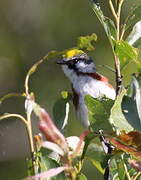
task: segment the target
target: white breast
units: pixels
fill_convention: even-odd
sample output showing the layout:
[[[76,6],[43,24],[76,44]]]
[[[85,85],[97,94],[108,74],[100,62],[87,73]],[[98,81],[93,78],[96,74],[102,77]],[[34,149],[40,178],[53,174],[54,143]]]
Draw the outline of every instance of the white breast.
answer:
[[[74,79],[73,80],[73,86],[77,93],[81,95],[82,96],[84,96],[88,94],[95,98],[100,98],[104,96],[105,96],[111,99],[115,99],[116,93],[115,95],[115,90],[113,88],[109,87],[107,83],[105,82],[100,81],[92,78],[93,77],[87,76],[79,75],[81,76],[79,76]]]
[[[105,82],[100,81],[95,79],[91,77],[86,75],[87,76],[81,75],[76,75],[73,70],[68,70],[64,65],[63,70],[66,75],[71,81],[73,85],[73,87],[79,96],[79,103],[77,111],[77,114],[80,118],[84,126],[87,127],[89,126],[88,113],[87,107],[86,106],[84,102],[84,98],[86,95],[90,95],[95,98],[100,98],[104,96],[108,97],[109,98],[114,100],[116,96],[115,90],[113,88],[109,87],[107,83]]]
[[[115,90],[107,85],[106,83],[96,80],[88,76],[80,76],[77,78],[78,79],[74,81],[73,86],[76,91],[79,95],[80,96],[79,100],[79,104],[77,112],[78,117],[82,120],[81,121],[85,127],[88,127],[89,125],[88,114],[88,110],[85,104],[84,99],[85,95],[90,95],[95,98],[100,98],[104,96],[108,97],[109,98],[114,100],[116,95],[115,92]]]

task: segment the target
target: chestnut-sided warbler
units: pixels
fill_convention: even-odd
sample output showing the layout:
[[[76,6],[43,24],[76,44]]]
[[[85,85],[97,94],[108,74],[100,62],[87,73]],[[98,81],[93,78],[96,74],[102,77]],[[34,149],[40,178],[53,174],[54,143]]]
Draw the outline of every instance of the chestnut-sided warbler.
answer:
[[[100,74],[96,72],[95,64],[94,63],[92,59],[85,53],[81,50],[75,49],[71,49],[66,52],[62,59],[57,62],[59,65],[60,63],[65,74],[70,80],[72,84],[73,98],[73,103],[74,103],[78,118],[79,118],[84,126],[87,127],[90,125],[88,117],[88,110],[86,104],[85,106],[84,97],[87,95],[91,95],[92,97],[100,99],[104,96],[106,97],[114,100],[116,95],[115,91],[111,84],[109,84],[108,79]]]

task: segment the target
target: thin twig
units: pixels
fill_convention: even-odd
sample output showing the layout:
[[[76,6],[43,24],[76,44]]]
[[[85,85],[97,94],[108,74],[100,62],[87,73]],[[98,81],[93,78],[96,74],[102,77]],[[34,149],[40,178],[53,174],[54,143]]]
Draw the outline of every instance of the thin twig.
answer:
[[[117,30],[117,34],[116,39],[117,41],[120,40],[120,22],[121,8],[124,1],[125,0],[120,0],[118,5],[118,9],[117,12],[116,12],[112,2],[112,0],[109,0],[109,6],[110,4],[111,11],[115,19]],[[113,49],[115,63],[116,77],[116,94],[118,95],[120,91],[122,82],[122,78],[120,70],[120,62],[118,57],[115,53]],[[122,33],[122,35],[121,38],[123,35]]]
[[[131,180],[131,178],[126,165],[123,161],[124,164],[123,164],[126,174],[128,180]]]
[[[30,150],[32,163],[33,167],[34,174],[36,174],[38,171],[38,166],[36,162],[36,157],[35,152],[34,141],[32,128],[31,117],[31,113],[27,113],[29,112],[25,113],[27,114],[27,125],[26,127],[28,138]],[[26,98],[29,99],[30,99],[29,85],[29,81],[30,75],[34,73],[36,70],[39,64],[40,65],[47,57],[47,55],[45,56],[33,65],[29,70],[26,76],[25,81],[25,85],[24,83]]]
[[[33,171],[35,175],[38,171],[38,165],[37,164],[35,151],[33,137],[32,127],[30,122],[28,122],[28,125],[26,129],[27,129],[28,138],[30,150],[32,163],[33,167]]]
[[[35,175],[38,171],[38,165],[37,161],[35,148],[34,145],[33,131],[32,129],[31,114],[32,110],[31,112],[26,111],[28,112],[26,112],[27,116],[27,124],[26,128],[28,136],[30,150],[31,154],[31,158],[34,172]],[[49,53],[42,58],[33,65],[29,70],[26,76],[24,85],[25,89],[25,93],[27,101],[28,100],[30,100],[31,96],[29,89],[29,80],[30,76],[34,73],[40,64],[44,62],[47,58],[52,57],[56,55],[55,52],[56,51],[53,51]]]
[[[30,148],[31,153],[33,162],[34,172],[37,172],[34,170],[38,169],[35,167],[35,157],[34,153],[35,153],[34,149],[33,134],[32,136],[31,121],[29,116],[27,119],[27,120],[22,116],[18,114],[5,114],[1,116],[0,115],[0,120],[8,118],[14,118],[12,117],[17,118],[19,118],[21,121],[22,119],[22,121],[26,126],[28,136]]]
[[[38,167],[39,167],[37,162],[36,153],[35,147],[34,144],[34,140],[32,127],[31,116],[34,104],[33,101],[34,103],[33,97],[32,95],[28,95],[25,103],[26,103],[25,107],[26,111],[27,121],[27,127],[26,127],[28,138],[30,150],[32,163],[33,169],[34,174],[37,174],[38,172]]]
[[[117,15],[114,8],[112,1],[113,0],[109,0],[109,4],[113,15],[115,18],[116,19],[117,19]]]
[[[0,104],[5,100],[12,97],[16,97],[14,96],[19,97],[17,96],[23,97],[24,95],[25,94],[17,93],[11,93],[7,94],[0,98]]]
[[[118,6],[117,16],[116,20],[117,24],[117,40],[121,39],[120,38],[120,23],[121,9],[122,5],[124,1],[125,0],[120,0]]]
[[[28,114],[27,116],[28,125],[27,128],[28,133],[30,146],[31,152],[32,153],[34,153],[34,148],[33,135],[31,122],[31,118]]]
[[[122,160],[125,171],[126,175],[128,180],[131,180],[131,178],[126,165],[124,161],[124,156],[123,158],[124,154],[121,155],[121,160]]]
[[[118,56],[117,57],[114,53],[115,64],[116,76],[116,94],[118,95],[120,91],[122,83],[122,78],[120,68],[120,62]]]
[[[24,83],[25,89],[26,96],[29,96],[29,81],[30,75],[34,73],[38,65],[42,63],[46,58],[48,56],[46,56],[44,57],[32,66],[29,70],[26,76],[25,81],[25,85]]]
[[[0,115],[0,120],[7,118],[15,117],[21,119],[27,127],[27,120],[22,116],[18,114],[5,114],[1,116]]]
[[[57,56],[58,55],[63,53],[63,51],[58,53],[56,51],[52,51],[46,55],[34,64],[33,65],[29,70],[26,76],[24,85],[25,89],[26,96],[28,97],[30,93],[29,92],[29,79],[31,75],[35,72],[39,65],[49,58],[52,58]]]
[[[132,178],[130,179],[132,180],[136,180],[141,174],[141,172],[139,172]]]
[[[124,36],[125,32],[125,30],[126,24],[124,24],[122,28],[121,33],[120,40],[122,40]]]

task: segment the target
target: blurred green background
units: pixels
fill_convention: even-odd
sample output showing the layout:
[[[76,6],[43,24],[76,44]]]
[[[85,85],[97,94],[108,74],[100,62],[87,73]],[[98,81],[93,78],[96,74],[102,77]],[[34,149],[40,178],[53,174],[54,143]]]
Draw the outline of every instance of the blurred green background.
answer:
[[[108,70],[99,66],[105,64],[113,67],[113,58],[109,44],[102,27],[95,16],[88,0],[9,0],[0,0],[0,97],[11,92],[24,92],[24,80],[27,72],[31,65],[41,58],[51,50],[62,50],[76,46],[77,37],[87,35],[95,32],[99,38],[95,44],[95,51],[90,54],[93,58],[97,66],[98,71],[108,77],[114,86],[114,74]],[[10,119],[0,122],[0,179],[5,180],[19,180],[26,176],[26,158],[29,154],[28,144],[25,129],[20,121],[16,119]],[[37,102],[42,106],[47,109],[51,115],[54,102],[60,97],[60,92],[63,90],[72,90],[68,79],[64,75],[60,67],[56,64],[55,60],[50,60],[41,65],[37,72],[31,77],[30,86],[31,90],[35,93]],[[0,107],[1,114],[7,112],[24,114],[24,99],[15,97],[4,102]],[[67,135],[79,135],[83,130],[80,123],[76,120],[74,110],[72,105],[71,110],[71,115],[69,119],[68,131]],[[93,168],[83,168],[90,180],[94,177],[97,179],[102,179],[98,172],[94,173]],[[124,18],[132,4],[137,1],[129,1],[124,7],[122,17]],[[107,0],[101,1],[104,11],[108,16],[112,16],[108,9]],[[34,132],[38,132],[37,128],[38,122],[33,116]],[[90,162],[85,166],[90,167]]]

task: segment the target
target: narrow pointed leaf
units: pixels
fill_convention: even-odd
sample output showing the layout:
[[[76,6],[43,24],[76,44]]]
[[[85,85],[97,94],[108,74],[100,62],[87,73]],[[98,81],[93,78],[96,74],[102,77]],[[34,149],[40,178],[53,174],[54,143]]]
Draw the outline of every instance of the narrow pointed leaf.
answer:
[[[58,154],[63,156],[64,155],[64,151],[56,144],[48,141],[43,141],[41,144],[42,147],[49,149],[52,151],[57,153]]]
[[[111,110],[111,114],[109,120],[109,121],[115,130],[124,130],[128,132],[133,130],[134,128],[132,126],[125,117],[122,111],[121,105],[124,94],[125,96],[126,91],[124,88],[122,91],[118,96]]]
[[[28,180],[33,179],[37,180],[35,179],[41,179],[39,178],[43,179],[47,179],[55,176],[59,174],[67,168],[65,167],[56,167],[58,168],[53,168],[49,170],[35,175],[36,176],[31,176],[26,179],[30,179]]]
[[[40,121],[39,122],[39,128],[41,131],[45,136],[47,140],[57,144],[58,145],[65,151],[63,152],[67,152],[68,150],[68,146],[66,142],[66,140],[64,136],[55,125],[48,113],[44,110],[46,109],[41,108],[39,105],[35,104],[34,109],[35,114],[39,117]]]
[[[121,159],[122,154],[120,153],[115,155],[111,158],[110,163],[110,167],[109,165],[110,169],[110,175],[111,179],[121,180],[125,180],[126,178],[126,174],[124,166],[124,162],[122,158]]]
[[[122,69],[132,61],[137,61],[138,57],[138,53],[139,53],[137,49],[130,45],[125,41],[121,40],[123,41],[115,41],[115,52],[118,57],[119,57],[121,70],[124,70]]]
[[[40,153],[39,151],[40,165],[40,171],[43,172],[44,172],[50,169],[55,168],[57,168],[61,165],[53,159],[49,158],[50,152],[48,152],[48,150],[44,148],[41,148]],[[63,173],[57,175],[56,177],[53,177],[50,179],[55,180],[65,180],[67,179],[64,174],[64,172],[61,172]]]
[[[138,4],[131,8],[131,10],[128,17],[127,18],[125,22],[126,24],[126,29],[127,29],[132,26],[133,27],[137,22],[141,20],[141,3]]]
[[[131,45],[137,48],[137,47],[141,46],[141,21],[140,21],[136,23],[128,37],[127,37],[126,41]]]
[[[97,3],[93,2],[92,4],[92,8],[98,18],[102,25],[106,33],[107,37],[108,37],[110,42],[113,48],[114,46],[114,41],[112,41],[116,39],[116,28],[114,22],[112,20],[105,16],[104,15],[100,7],[99,3]]]
[[[111,145],[112,144],[118,149],[132,155],[136,158],[141,161],[141,152],[137,150],[137,148],[127,145],[126,145],[116,138],[111,138],[113,137],[107,139],[110,141]]]
[[[53,118],[56,125],[60,130],[63,130],[67,124],[68,122],[69,108],[69,104],[68,99],[65,99],[61,98],[57,100],[53,107]]]
[[[127,145],[136,147],[140,152],[141,149],[141,132],[137,131],[132,131],[128,133],[125,133],[123,130],[118,137],[119,137],[120,141]]]
[[[106,166],[107,167],[108,160],[110,157],[111,156],[107,156],[104,152],[102,146],[97,144],[91,143],[89,146],[89,147],[86,154],[86,158],[88,158],[97,169],[103,174],[104,174],[104,170]]]
[[[132,79],[131,85],[128,91],[130,90],[130,92],[125,96],[124,97],[122,103],[122,109],[123,113],[127,120],[131,125],[134,129],[141,131],[141,77],[136,78],[134,75]]]

